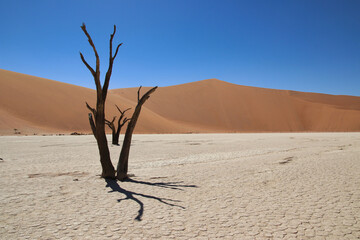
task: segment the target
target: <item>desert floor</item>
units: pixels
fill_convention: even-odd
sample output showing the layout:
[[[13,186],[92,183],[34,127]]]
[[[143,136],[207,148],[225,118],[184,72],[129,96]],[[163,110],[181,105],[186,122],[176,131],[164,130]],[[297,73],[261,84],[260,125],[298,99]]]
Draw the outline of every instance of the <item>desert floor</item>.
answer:
[[[7,239],[209,239],[360,239],[360,133],[291,133],[269,134],[227,134],[135,135],[131,152],[129,170],[135,176],[128,182],[105,181],[97,175],[101,172],[96,143],[92,136],[0,136],[0,239]],[[119,156],[120,146],[110,146],[111,154],[115,165]]]

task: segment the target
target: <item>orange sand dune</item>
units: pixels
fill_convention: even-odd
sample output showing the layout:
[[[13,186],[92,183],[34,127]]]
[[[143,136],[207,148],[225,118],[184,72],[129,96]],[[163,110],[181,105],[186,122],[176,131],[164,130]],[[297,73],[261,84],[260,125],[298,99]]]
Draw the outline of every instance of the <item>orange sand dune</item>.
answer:
[[[73,85],[4,70],[0,70],[0,134],[9,134],[14,133],[15,128],[21,132],[26,134],[39,133],[67,133],[76,131],[88,133],[90,130],[88,120],[88,110],[85,105],[86,100],[90,105],[95,106],[96,96],[95,90],[85,88]],[[182,126],[178,127],[166,119],[148,110],[144,107],[141,117],[144,123],[138,125],[138,131],[145,132],[167,132],[169,127],[177,131],[182,131]],[[123,109],[136,106],[135,102],[129,100],[114,94],[109,94],[107,101],[107,115],[110,119],[118,113],[115,107],[116,104]]]
[[[235,85],[215,79],[210,79],[181,85],[159,88],[144,105],[136,131],[144,133],[176,133],[199,132],[277,132],[300,131],[360,131],[360,97],[330,95],[258,88]],[[49,133],[90,132],[87,115],[88,111],[85,106],[85,100],[94,106],[95,100],[95,90],[4,70],[0,70],[0,134],[12,134],[15,128],[25,134],[40,133]],[[113,105],[118,104],[123,109],[136,106],[137,88],[117,89],[109,91],[107,102],[107,116],[110,120],[118,112]],[[148,88],[143,88],[141,92],[145,92]]]
[[[146,107],[161,116],[171,120],[199,127],[202,132],[252,132],[303,131],[360,131],[360,97],[346,96],[339,96],[259,88],[236,85],[214,79],[202,81],[168,87],[159,88],[154,94],[152,99],[147,103]],[[136,89],[116,89],[111,92],[128,99],[135,99]]]

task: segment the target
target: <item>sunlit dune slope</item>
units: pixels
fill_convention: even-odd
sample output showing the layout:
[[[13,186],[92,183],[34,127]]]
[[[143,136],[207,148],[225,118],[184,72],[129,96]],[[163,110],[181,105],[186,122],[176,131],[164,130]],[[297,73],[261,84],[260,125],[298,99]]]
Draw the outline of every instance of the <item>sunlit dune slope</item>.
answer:
[[[96,95],[95,90],[85,88],[46,79],[4,70],[0,70],[0,134],[9,134],[14,133],[15,128],[24,133],[67,133],[76,131],[79,132],[90,132],[88,117],[88,110],[85,105],[86,102],[95,107]],[[148,110],[144,107],[141,117],[144,124],[139,124],[137,130],[141,132],[168,132],[168,126],[176,131],[181,131],[182,127],[177,127],[166,119]],[[118,114],[114,104],[116,104],[123,109],[135,106],[136,103],[115,94],[108,94],[107,103],[107,115],[109,119]]]
[[[360,97],[330,95],[258,88],[235,85],[215,79],[210,79],[197,82],[167,87],[161,87],[157,89],[143,107],[136,130],[139,133],[178,133],[201,132],[277,132],[300,131],[360,131]],[[85,100],[94,107],[95,101],[95,90],[0,69],[0,134],[12,134],[15,128],[24,133],[49,133],[90,132],[88,120],[88,111],[85,106]],[[130,107],[134,108],[136,104],[137,88],[109,90],[106,115],[109,120],[117,113],[115,103],[123,109]],[[149,88],[143,88],[141,92],[145,93]]]
[[[240,132],[315,131],[360,131],[360,97],[342,96],[268,89],[242,86],[228,83],[215,79],[206,80],[174,86],[159,88],[147,105],[148,109],[168,119],[192,125],[201,127],[203,132]],[[128,99],[135,99],[136,89],[116,89],[111,92]]]

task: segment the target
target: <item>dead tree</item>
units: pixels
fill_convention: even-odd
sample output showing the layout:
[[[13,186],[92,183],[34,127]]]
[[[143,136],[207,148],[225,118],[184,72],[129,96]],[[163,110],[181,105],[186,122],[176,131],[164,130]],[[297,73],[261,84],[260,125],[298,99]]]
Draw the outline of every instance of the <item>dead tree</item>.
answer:
[[[112,131],[112,144],[115,145],[119,145],[119,136],[122,128],[129,119],[125,117],[124,119],[124,116],[126,111],[130,110],[130,108],[127,109],[123,111],[116,105],[115,105],[120,113],[121,114],[118,120],[117,128],[116,128],[114,123],[116,118],[116,116],[114,116],[112,121],[111,122],[105,119],[105,122]]]
[[[128,160],[130,151],[132,136],[134,130],[139,116],[141,111],[142,106],[146,101],[146,100],[150,98],[150,94],[154,92],[157,88],[157,87],[152,88],[148,91],[140,98],[140,95],[141,85],[138,90],[137,95],[138,102],[135,109],[130,121],[128,124],[124,138],[122,148],[119,159],[117,167],[117,177],[119,180],[123,180],[127,178],[128,178],[127,171],[128,173]]]
[[[107,72],[105,78],[103,86],[101,86],[100,77],[100,59],[94,44],[88,32],[87,31],[84,22],[81,28],[87,37],[88,41],[92,48],[95,54],[96,60],[96,66],[95,70],[87,63],[82,53],[80,51],[80,56],[82,61],[91,73],[94,79],[96,87],[97,98],[96,105],[96,109],[91,107],[86,103],[87,108],[92,112],[89,115],[89,119],[92,131],[97,141],[100,156],[100,160],[102,167],[102,172],[101,176],[104,178],[115,178],[115,170],[110,158],[110,155],[107,140],[105,133],[105,103],[107,95],[110,78],[111,77],[113,64],[119,49],[122,43],[118,44],[118,45],[113,56],[113,52],[112,45],[113,38],[116,32],[116,27],[114,24],[114,29],[112,34],[110,36],[110,49],[109,64]]]

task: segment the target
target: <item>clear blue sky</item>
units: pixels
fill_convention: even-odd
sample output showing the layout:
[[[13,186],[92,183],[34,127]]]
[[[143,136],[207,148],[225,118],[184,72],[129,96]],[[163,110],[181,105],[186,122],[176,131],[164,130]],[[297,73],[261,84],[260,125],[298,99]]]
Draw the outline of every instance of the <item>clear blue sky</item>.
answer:
[[[115,63],[110,88],[133,87],[141,85],[148,86],[166,86],[212,78],[216,78],[237,84],[270,88],[352,95],[360,96],[360,0],[284,0],[280,1],[236,0],[129,0],[125,1],[65,0],[0,0],[0,68],[65,82],[94,89],[94,83],[91,75],[81,61],[78,51],[82,51],[89,63],[94,66],[94,55],[80,27],[84,21],[101,56],[102,76],[106,72],[108,60],[108,40],[114,24],[119,27],[113,43],[123,42]]]

